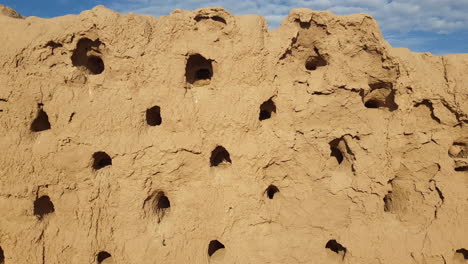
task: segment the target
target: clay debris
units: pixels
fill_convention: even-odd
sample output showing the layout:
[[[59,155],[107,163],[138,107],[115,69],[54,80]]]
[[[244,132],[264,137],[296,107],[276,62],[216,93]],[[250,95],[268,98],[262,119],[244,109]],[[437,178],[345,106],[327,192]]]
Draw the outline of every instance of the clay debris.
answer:
[[[9,7],[0,6],[0,35],[2,39],[0,80],[0,264],[55,263],[347,263],[416,263],[421,264],[468,263],[468,54],[436,56],[392,47],[383,39],[375,19],[364,14],[342,16],[305,9],[293,9],[278,29],[269,29],[264,17],[256,15],[234,15],[221,8],[206,8],[193,11],[175,10],[169,15],[158,18],[146,15],[120,14],[100,6],[80,14],[54,18],[23,17]]]

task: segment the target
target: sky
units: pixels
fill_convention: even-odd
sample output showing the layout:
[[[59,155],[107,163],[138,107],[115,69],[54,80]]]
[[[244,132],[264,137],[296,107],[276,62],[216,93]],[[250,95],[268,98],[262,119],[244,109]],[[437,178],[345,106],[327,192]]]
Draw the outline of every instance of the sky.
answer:
[[[106,0],[0,0],[0,4],[10,6],[24,16],[35,16],[48,18],[70,14],[78,14],[84,10],[90,9],[97,5],[102,5],[122,13],[130,12],[158,16],[167,15],[176,8],[191,10],[203,7],[216,6],[221,6],[234,14],[259,14],[265,16],[271,28],[276,28],[287,15],[292,8],[303,7],[318,10],[329,10],[337,14],[367,13],[372,15],[378,22],[385,39],[395,47],[406,47],[417,52],[431,52],[438,55],[450,53],[468,53],[468,0],[243,0]]]

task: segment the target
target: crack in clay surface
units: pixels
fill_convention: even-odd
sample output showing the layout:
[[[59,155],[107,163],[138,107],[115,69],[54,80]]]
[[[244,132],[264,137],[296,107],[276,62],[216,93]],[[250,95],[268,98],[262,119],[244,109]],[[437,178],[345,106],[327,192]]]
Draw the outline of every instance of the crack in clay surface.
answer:
[[[74,15],[49,19],[22,16],[10,8],[0,5],[1,43],[0,58],[0,264],[27,263],[61,264],[104,263],[244,263],[455,264],[468,263],[468,54],[436,56],[392,47],[383,39],[375,20],[364,14],[342,16],[306,9],[293,9],[277,29],[269,30],[264,17],[256,15],[235,16],[221,8],[207,8],[190,11],[178,9],[163,17],[117,13],[102,6]]]

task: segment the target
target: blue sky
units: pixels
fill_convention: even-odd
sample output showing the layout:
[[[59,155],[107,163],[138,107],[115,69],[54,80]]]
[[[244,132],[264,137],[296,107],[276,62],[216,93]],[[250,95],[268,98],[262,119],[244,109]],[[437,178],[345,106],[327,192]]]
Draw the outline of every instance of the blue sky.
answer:
[[[275,28],[293,7],[304,7],[316,10],[330,10],[337,14],[368,13],[372,15],[377,19],[386,40],[396,47],[406,47],[419,52],[431,52],[435,54],[460,53],[468,53],[468,0],[250,0],[246,1],[234,0],[0,0],[0,4],[10,6],[25,16],[36,16],[48,18],[68,14],[76,14],[100,4],[123,13],[130,12],[159,16],[169,14],[174,8],[189,9],[211,6],[221,6],[235,14],[259,14],[265,16],[271,28]]]

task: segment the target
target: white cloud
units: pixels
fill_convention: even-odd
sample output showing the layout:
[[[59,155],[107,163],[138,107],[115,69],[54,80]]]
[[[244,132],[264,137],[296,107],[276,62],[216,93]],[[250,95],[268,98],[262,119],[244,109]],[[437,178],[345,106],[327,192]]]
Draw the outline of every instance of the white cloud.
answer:
[[[179,8],[188,10],[210,6],[221,6],[235,14],[259,14],[265,16],[272,27],[276,27],[292,8],[303,7],[318,10],[330,10],[338,14],[363,13],[369,13],[375,17],[384,32],[401,32],[424,31],[439,33],[448,33],[468,29],[468,0],[462,0],[253,0],[249,1],[231,0],[115,0],[109,7],[121,12],[130,12],[149,14],[157,16],[166,15],[174,9]]]

